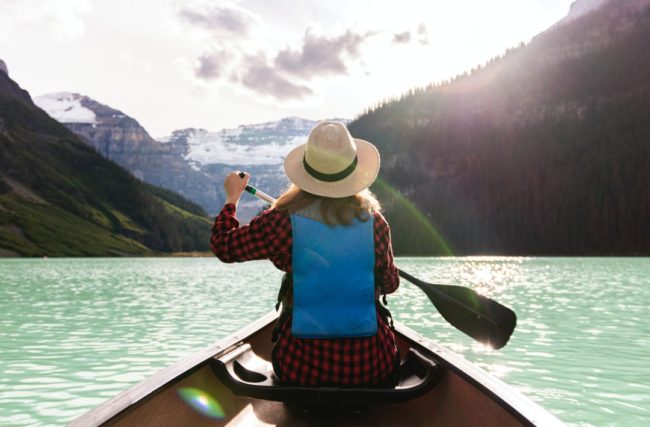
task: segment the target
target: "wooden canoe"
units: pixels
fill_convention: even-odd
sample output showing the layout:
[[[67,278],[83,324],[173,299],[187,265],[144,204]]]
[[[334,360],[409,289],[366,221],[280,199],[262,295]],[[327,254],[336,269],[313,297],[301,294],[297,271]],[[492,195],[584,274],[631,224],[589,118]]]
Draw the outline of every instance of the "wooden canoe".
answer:
[[[548,426],[563,425],[558,419],[512,388],[456,354],[396,322],[398,346],[409,362],[413,357],[415,369],[409,369],[395,389],[305,389],[276,386],[270,377],[271,332],[278,315],[270,313],[207,349],[191,355],[109,400],[73,421],[70,426],[76,427],[99,426],[312,426],[393,426]],[[201,410],[201,403],[206,404],[206,399],[217,402],[219,411]],[[183,393],[201,391],[198,406]]]

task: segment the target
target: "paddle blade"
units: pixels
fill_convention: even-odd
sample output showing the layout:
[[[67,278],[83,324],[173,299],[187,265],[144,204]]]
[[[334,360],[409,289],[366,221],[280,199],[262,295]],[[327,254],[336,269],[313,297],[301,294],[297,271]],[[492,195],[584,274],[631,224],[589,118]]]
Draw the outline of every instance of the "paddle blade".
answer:
[[[459,286],[433,284],[424,282],[400,270],[400,275],[423,290],[444,318],[452,325],[469,336],[494,349],[499,349],[506,345],[516,326],[516,315],[512,310],[491,299],[468,288]]]

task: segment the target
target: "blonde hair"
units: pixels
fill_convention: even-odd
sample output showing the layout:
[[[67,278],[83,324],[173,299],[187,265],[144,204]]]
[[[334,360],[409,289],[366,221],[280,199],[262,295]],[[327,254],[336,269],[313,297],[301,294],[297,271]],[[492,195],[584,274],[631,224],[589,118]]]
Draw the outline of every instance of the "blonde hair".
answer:
[[[374,212],[380,212],[381,208],[379,202],[371,191],[366,189],[354,195],[341,198],[333,198],[315,195],[302,190],[294,184],[291,184],[289,188],[273,203],[272,208],[291,213],[298,211],[312,205],[315,201],[320,201],[320,209],[324,222],[329,225],[349,225],[355,217],[360,220],[366,222]]]

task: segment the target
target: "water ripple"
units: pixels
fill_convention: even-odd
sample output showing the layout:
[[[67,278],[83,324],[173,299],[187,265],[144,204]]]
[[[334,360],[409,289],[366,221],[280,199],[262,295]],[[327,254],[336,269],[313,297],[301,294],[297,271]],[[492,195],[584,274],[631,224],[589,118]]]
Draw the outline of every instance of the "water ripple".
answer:
[[[0,260],[0,424],[14,426],[64,424],[87,410],[197,349],[204,348],[260,316],[274,305],[281,274],[265,261],[226,266],[215,259],[163,259],[86,259]],[[642,425],[650,424],[650,369],[646,360],[650,342],[650,321],[646,304],[650,299],[650,261],[646,258],[622,259],[472,257],[468,258],[401,258],[397,263],[412,275],[430,282],[468,286],[513,308],[518,316],[518,326],[508,346],[497,351],[483,347],[448,325],[418,288],[406,283],[388,301],[396,319],[450,348],[525,393],[571,425],[587,426]]]
[[[482,290],[485,294],[514,309],[518,316],[518,326],[508,345],[501,351],[483,352],[473,342],[444,323],[414,287],[407,284],[401,288],[393,306],[398,318],[419,332],[433,338],[515,386],[571,425],[609,426],[646,425],[650,424],[650,394],[644,386],[650,387],[650,366],[647,362],[647,354],[650,347],[650,319],[646,304],[650,299],[650,260],[646,258],[494,258],[400,259],[400,265],[416,277],[435,283],[458,284]]]

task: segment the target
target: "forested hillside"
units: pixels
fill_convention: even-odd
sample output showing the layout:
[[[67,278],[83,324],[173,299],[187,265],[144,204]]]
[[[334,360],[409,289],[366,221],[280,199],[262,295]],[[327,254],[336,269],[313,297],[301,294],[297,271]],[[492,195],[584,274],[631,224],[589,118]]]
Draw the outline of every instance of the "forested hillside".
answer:
[[[208,250],[210,222],[201,208],[168,191],[156,188],[143,183],[115,164],[105,159],[71,132],[34,105],[28,93],[23,90],[3,70],[0,74],[0,256],[105,256],[180,251]]]
[[[488,64],[454,80],[420,89],[371,109],[349,125],[352,135],[375,142],[383,155],[380,181],[373,188],[383,199],[393,230],[394,247],[398,254],[441,254],[621,255],[650,254],[650,30],[650,9],[647,0],[610,1],[601,9],[539,35],[530,44],[511,50]]]

